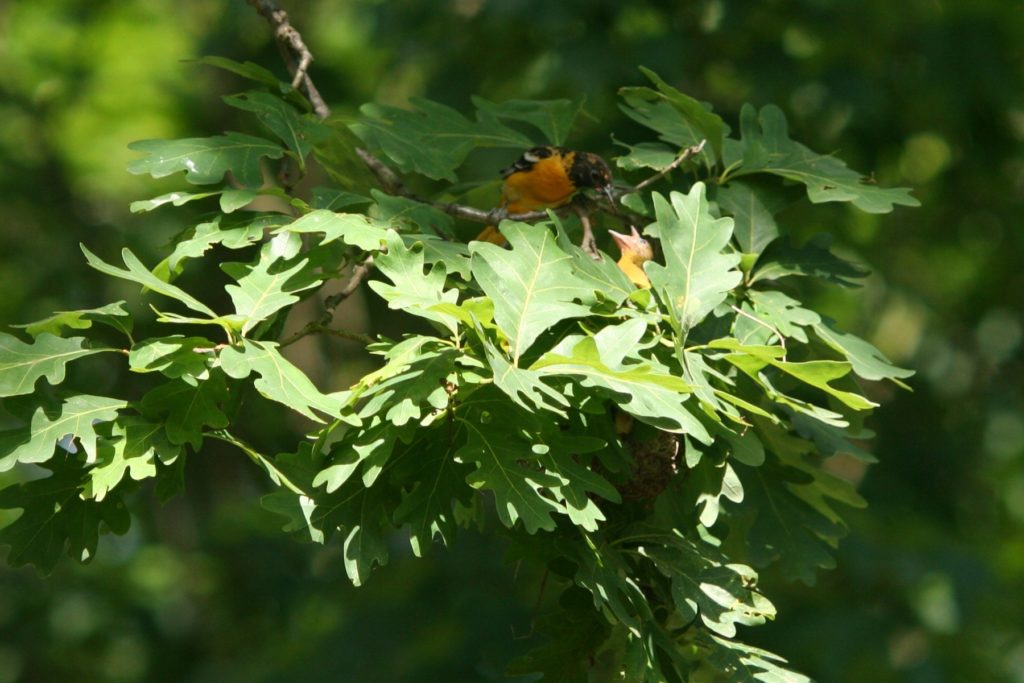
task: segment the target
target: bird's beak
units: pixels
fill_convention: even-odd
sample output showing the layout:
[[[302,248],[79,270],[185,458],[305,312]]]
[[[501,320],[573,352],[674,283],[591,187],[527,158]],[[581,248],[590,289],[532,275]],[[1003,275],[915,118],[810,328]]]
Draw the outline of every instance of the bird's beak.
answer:
[[[632,235],[626,235],[612,230],[608,230],[614,241],[622,252],[631,252],[635,251],[636,247],[635,241],[639,236],[634,226],[632,229]]]
[[[611,206],[613,211],[617,208],[615,204],[614,189],[610,183],[603,186],[600,190],[608,200]]]

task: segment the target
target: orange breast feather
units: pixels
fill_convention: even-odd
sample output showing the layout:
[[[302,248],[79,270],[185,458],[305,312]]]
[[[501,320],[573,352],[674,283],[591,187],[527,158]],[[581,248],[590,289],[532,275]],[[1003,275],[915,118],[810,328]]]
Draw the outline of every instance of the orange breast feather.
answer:
[[[539,159],[528,171],[514,172],[505,179],[503,189],[503,199],[511,213],[561,206],[571,198],[576,189],[571,182],[567,172],[566,163],[572,162],[570,158],[564,160],[555,156]]]

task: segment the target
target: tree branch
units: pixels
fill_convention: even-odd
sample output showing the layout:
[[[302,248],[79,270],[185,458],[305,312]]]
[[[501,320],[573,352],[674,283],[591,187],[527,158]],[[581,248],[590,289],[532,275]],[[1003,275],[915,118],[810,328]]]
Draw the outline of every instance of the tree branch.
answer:
[[[357,154],[364,163],[377,178],[385,192],[392,195],[413,198],[411,194],[405,187],[404,183],[397,174],[380,160],[365,149],[358,147],[355,150]]]
[[[333,316],[334,309],[343,301],[353,294],[370,272],[373,266],[373,260],[371,256],[362,263],[354,267],[349,282],[337,293],[327,298],[324,303],[329,316],[325,323],[329,323]]]
[[[340,304],[355,292],[372,270],[373,266],[373,261],[371,256],[352,269],[351,277],[344,287],[338,292],[326,298],[323,303],[325,309],[319,320],[311,321],[292,335],[280,343],[281,348],[296,342],[306,336],[316,333],[325,333],[344,338],[362,342],[367,344],[373,341],[369,336],[347,332],[329,327],[332,321],[335,310]]]
[[[680,166],[690,159],[703,151],[707,141],[705,139],[696,145],[686,148],[667,166],[660,171],[643,181],[627,192],[634,192],[639,191],[649,186]]]
[[[286,12],[278,7],[274,0],[246,0],[250,5],[274,27],[275,36],[282,47],[286,47],[291,52],[285,52],[286,66],[293,77],[291,85],[295,88],[303,87],[316,115],[322,119],[328,117],[331,112],[319,93],[308,74],[308,69],[314,58],[304,42],[300,33],[291,25]]]

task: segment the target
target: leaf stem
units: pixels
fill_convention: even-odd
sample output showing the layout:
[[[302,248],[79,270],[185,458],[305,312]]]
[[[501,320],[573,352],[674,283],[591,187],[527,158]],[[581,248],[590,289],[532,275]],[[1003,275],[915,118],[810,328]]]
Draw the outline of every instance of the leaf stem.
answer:
[[[275,484],[281,485],[300,496],[307,496],[306,492],[294,483],[276,467],[272,460],[263,455],[236,437],[225,430],[213,430],[207,435],[235,446],[247,455],[258,465],[265,470],[268,475]]]
[[[783,353],[781,360],[786,362],[786,345],[784,335],[774,326],[734,305],[730,304],[730,307],[737,313],[770,330],[778,337]]]

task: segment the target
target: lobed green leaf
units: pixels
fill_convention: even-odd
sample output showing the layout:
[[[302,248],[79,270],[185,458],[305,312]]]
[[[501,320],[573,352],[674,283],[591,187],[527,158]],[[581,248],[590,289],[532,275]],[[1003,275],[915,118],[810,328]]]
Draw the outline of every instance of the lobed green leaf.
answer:
[[[351,125],[352,130],[374,151],[381,152],[403,171],[420,173],[430,178],[456,182],[455,169],[460,166],[470,151],[479,147],[497,147],[524,149],[532,146],[532,141],[522,134],[501,124],[493,115],[481,115],[477,121],[471,121],[452,108],[421,98],[410,98],[411,109],[402,109],[385,105],[367,104],[360,108],[364,115],[359,122]],[[421,144],[425,140],[431,140],[433,144]]]
[[[280,159],[285,151],[277,144],[261,138],[230,131],[223,135],[205,138],[189,138],[173,140],[142,140],[131,143],[128,149],[143,152],[144,156],[129,164],[128,171],[136,175],[147,174],[155,178],[165,177],[179,171],[186,171],[186,181],[196,185],[207,185],[220,182],[228,172],[243,186],[249,188],[258,188],[263,184],[262,158]]]
[[[768,173],[804,184],[811,203],[837,201],[850,202],[859,209],[871,213],[889,213],[896,205],[919,206],[920,202],[910,194],[909,188],[882,188],[849,168],[835,156],[818,154],[788,137],[788,126],[782,109],[768,104],[759,112],[751,105],[747,104],[741,110],[740,119],[742,151],[740,159],[726,159],[726,164],[741,160],[743,164],[732,175],[738,177],[753,173]]]
[[[545,227],[504,221],[501,228],[512,249],[503,249],[494,244],[475,242],[470,243],[473,276],[494,303],[495,321],[509,340],[509,350],[513,364],[518,366],[520,358],[532,345],[541,333],[562,320],[588,314],[589,308],[577,302],[587,300],[593,296],[591,287],[575,276],[571,256],[557,247],[554,235]]]
[[[711,215],[703,183],[697,182],[686,196],[675,191],[670,194],[670,203],[660,194],[653,194],[657,220],[645,228],[645,233],[660,239],[665,256],[665,264],[650,262],[645,267],[653,285],[671,312],[679,334],[684,336],[726,299],[730,292],[743,278],[737,267],[740,254],[724,252],[731,236],[733,223],[729,218],[715,218]]]
[[[51,414],[41,406],[36,409],[27,429],[19,429],[6,437],[0,450],[0,471],[10,470],[17,463],[41,463],[53,458],[55,446],[59,445],[64,450],[75,455],[78,451],[77,441],[85,453],[85,463],[94,463],[97,458],[97,424],[114,420],[118,415],[118,411],[128,403],[119,399],[83,394],[78,394],[65,399],[57,412]]]
[[[26,343],[11,335],[0,333],[0,397],[28,394],[33,393],[37,379],[45,376],[50,385],[57,385],[64,381],[66,365],[76,359],[110,350],[103,348],[89,348],[84,337],[62,338],[40,330],[32,343]],[[41,323],[51,327],[55,324],[51,318]],[[80,320],[72,315],[70,320]]]

